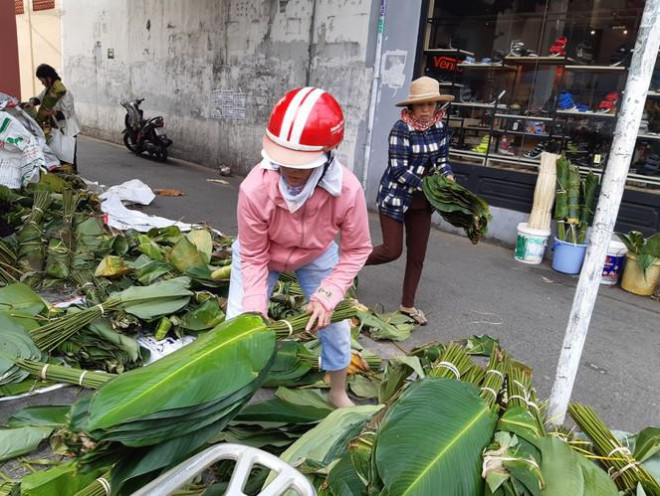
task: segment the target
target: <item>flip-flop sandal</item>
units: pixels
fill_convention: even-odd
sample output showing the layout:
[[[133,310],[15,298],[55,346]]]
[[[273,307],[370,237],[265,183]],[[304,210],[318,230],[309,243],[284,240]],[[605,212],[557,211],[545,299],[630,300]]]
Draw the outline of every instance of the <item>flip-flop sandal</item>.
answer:
[[[414,309],[413,311],[406,311],[400,308],[399,312],[413,319],[418,325],[423,326],[427,325],[428,323],[427,319],[422,311],[418,309]]]

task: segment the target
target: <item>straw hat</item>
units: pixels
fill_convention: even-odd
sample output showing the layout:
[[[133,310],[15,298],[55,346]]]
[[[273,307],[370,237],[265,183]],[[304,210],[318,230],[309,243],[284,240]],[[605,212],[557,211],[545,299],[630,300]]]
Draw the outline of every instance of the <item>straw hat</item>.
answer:
[[[414,104],[428,102],[450,102],[454,100],[454,96],[447,94],[441,94],[438,81],[432,78],[424,76],[415,80],[410,83],[408,98],[404,101],[396,104],[396,106],[402,107]]]

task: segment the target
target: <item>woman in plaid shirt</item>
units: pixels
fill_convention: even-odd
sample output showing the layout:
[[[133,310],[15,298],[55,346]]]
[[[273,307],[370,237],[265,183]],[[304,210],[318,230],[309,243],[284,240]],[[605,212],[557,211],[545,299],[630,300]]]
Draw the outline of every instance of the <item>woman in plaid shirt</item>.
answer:
[[[400,311],[412,317],[419,325],[426,325],[427,321],[422,311],[414,307],[415,295],[421,275],[431,227],[432,208],[422,191],[422,177],[439,172],[453,180],[453,174],[448,160],[449,142],[450,136],[446,125],[442,120],[445,112],[439,108],[439,102],[450,102],[455,98],[451,95],[440,94],[438,82],[430,77],[422,77],[411,82],[409,98],[396,105],[404,108],[400,119],[395,123],[389,137],[389,162],[381,180],[377,198],[383,243],[373,249],[365,265],[376,265],[396,260],[402,254],[404,227],[406,234],[407,256]]]

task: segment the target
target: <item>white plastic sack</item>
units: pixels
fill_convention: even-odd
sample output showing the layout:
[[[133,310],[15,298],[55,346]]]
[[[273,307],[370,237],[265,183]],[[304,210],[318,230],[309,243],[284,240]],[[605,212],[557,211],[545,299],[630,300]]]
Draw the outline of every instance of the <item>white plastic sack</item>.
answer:
[[[125,207],[118,196],[113,194],[106,197],[101,204],[101,210],[107,214],[106,224],[110,227],[121,230],[133,229],[142,232],[147,232],[153,228],[160,228],[172,226],[177,226],[183,231],[188,231],[192,228],[192,224],[187,224],[156,216],[151,216],[142,212],[131,210]]]
[[[111,196],[117,197],[120,201],[144,205],[148,205],[155,199],[155,195],[149,186],[138,179],[133,179],[118,185],[110,187],[107,191],[98,197],[102,200],[108,199]]]
[[[51,140],[48,144],[50,148],[60,161],[71,164],[74,162],[75,148],[75,137],[66,135],[65,133],[58,129],[53,129]]]
[[[14,117],[4,110],[0,110],[0,183],[12,189],[17,189],[29,183],[38,181],[41,167],[45,167],[45,160],[42,150],[34,136],[25,129]]]

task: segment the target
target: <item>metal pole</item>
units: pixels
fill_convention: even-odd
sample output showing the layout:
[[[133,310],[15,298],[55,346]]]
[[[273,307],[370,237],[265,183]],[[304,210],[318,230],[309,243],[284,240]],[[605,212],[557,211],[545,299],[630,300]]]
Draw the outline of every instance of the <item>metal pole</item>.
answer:
[[[549,423],[559,425],[563,423],[567,410],[600,283],[608,245],[613,231],[618,212],[652,74],[660,45],[660,0],[647,0],[643,14],[623,96],[619,115],[594,219],[593,227],[583,267],[581,271],[572,306],[551,395],[547,418]]]

